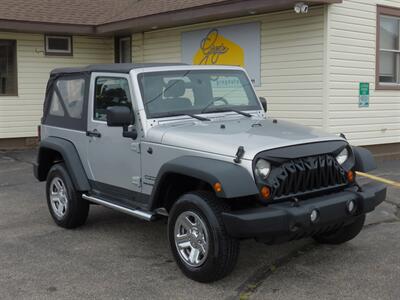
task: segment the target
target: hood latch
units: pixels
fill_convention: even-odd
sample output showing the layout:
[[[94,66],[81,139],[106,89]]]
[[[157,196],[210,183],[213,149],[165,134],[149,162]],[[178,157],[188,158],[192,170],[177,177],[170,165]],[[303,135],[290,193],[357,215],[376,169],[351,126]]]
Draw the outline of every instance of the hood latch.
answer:
[[[243,158],[245,151],[243,146],[239,146],[236,154],[236,158],[234,160],[235,163],[241,163],[241,159]]]

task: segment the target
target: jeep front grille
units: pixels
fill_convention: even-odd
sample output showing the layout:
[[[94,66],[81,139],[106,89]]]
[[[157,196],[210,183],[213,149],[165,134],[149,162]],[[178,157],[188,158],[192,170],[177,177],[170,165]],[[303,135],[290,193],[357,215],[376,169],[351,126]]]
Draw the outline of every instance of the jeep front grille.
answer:
[[[290,197],[295,197],[315,192],[328,190],[337,188],[348,184],[346,173],[333,156],[329,155],[320,155],[316,156],[298,159],[292,159],[273,169],[268,179],[268,185],[271,186],[273,199],[276,199]]]

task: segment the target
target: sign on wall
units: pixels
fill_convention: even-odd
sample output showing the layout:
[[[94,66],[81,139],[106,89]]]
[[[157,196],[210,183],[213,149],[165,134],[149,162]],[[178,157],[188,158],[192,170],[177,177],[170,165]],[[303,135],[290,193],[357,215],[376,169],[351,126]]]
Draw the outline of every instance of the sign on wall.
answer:
[[[370,85],[369,83],[365,83],[361,82],[359,86],[359,107],[361,108],[365,107],[369,107],[370,89]]]
[[[244,67],[255,85],[259,86],[261,81],[260,76],[261,71],[260,52],[261,43],[260,38],[260,23],[247,23],[235,25],[219,27],[214,27],[206,29],[187,32],[182,33],[182,62],[190,64],[215,65],[232,65]]]

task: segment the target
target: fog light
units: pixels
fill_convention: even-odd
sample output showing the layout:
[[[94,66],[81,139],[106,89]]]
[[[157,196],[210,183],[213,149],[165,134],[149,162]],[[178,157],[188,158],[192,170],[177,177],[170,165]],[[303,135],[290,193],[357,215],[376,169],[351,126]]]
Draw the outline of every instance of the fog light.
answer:
[[[356,204],[354,200],[352,200],[348,202],[347,205],[347,209],[350,214],[353,214],[356,210]]]
[[[319,214],[318,210],[314,209],[314,211],[313,209],[310,215],[310,219],[312,223],[316,223],[317,222],[319,218]]]

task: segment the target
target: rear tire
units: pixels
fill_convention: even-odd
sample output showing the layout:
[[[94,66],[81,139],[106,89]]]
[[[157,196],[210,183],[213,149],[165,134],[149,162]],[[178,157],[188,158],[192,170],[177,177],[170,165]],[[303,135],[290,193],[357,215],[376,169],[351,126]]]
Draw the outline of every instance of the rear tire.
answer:
[[[168,222],[168,237],[172,253],[178,265],[184,274],[191,279],[200,282],[210,282],[218,280],[229,274],[233,269],[236,264],[239,252],[239,241],[229,236],[226,231],[220,214],[230,208],[211,193],[207,192],[193,192],[181,196],[171,209]]]
[[[351,240],[357,236],[361,231],[364,225],[366,217],[364,213],[363,215],[357,217],[356,221],[348,225],[342,227],[336,231],[319,235],[313,237],[316,242],[323,244],[329,244],[336,245],[344,243]]]
[[[78,227],[84,224],[88,216],[89,208],[89,202],[83,199],[78,191],[76,191],[71,179],[63,162],[52,166],[48,174],[46,186],[48,208],[53,219],[58,226],[69,229]]]

